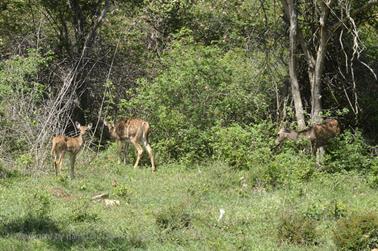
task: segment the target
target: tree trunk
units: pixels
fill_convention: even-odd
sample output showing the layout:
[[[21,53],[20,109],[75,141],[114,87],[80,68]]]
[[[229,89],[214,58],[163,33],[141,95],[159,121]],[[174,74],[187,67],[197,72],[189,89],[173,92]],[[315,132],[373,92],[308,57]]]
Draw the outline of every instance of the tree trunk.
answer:
[[[328,40],[328,34],[326,29],[326,25],[327,19],[329,12],[329,8],[323,1],[320,4],[321,11],[321,15],[319,20],[320,28],[320,39],[317,51],[315,66],[314,73],[309,76],[311,84],[311,117],[313,122],[317,123],[321,122],[321,118],[320,114],[321,110],[321,83],[324,66],[324,61],[326,53],[326,49]],[[333,1],[328,1],[328,5]]]
[[[286,0],[288,1],[282,0],[288,18],[290,23],[289,35],[290,41],[289,71],[290,79],[292,96],[293,98],[297,123],[300,130],[305,128],[305,123],[303,106],[301,98],[300,90],[296,72],[296,63],[297,41],[297,13],[296,15],[294,0]]]
[[[321,13],[319,21],[320,29],[320,37],[317,52],[315,65],[315,69],[313,74],[309,76],[311,84],[311,118],[314,123],[320,123],[322,119],[321,116],[321,84],[325,58],[328,40],[328,34],[326,25],[330,6],[333,0],[328,0],[328,3],[321,1],[319,5],[320,5]],[[324,147],[318,147],[316,154],[316,165],[320,168],[322,164],[324,157]]]

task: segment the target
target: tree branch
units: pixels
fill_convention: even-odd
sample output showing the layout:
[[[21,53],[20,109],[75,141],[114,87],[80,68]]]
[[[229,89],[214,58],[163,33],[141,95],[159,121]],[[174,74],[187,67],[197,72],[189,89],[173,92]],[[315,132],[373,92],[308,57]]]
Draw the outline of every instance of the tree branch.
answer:
[[[101,14],[96,21],[92,29],[89,33],[85,42],[84,46],[87,47],[91,47],[92,44],[96,36],[96,32],[98,28],[101,24],[105,18],[108,10],[110,6],[110,0],[105,0],[105,4],[104,8],[101,13]]]
[[[313,56],[310,52],[304,39],[304,37],[302,32],[303,31],[299,29],[299,25],[297,34],[298,38],[298,41],[301,47],[306,59],[308,64],[309,64],[309,67],[313,68],[315,64],[315,60]]]
[[[357,9],[353,10],[350,16],[352,18],[357,16],[365,11],[366,11],[377,5],[378,5],[378,0],[369,0],[366,4],[361,7]],[[330,31],[332,32],[336,32],[348,19],[348,17],[345,17],[331,27]]]
[[[312,68],[313,68],[315,64],[315,60],[313,56],[311,54],[307,46],[301,29],[300,28],[298,22],[297,25],[297,39],[301,47],[307,61],[308,65]],[[284,12],[286,16],[287,20],[285,21],[289,22],[290,19],[289,8],[287,4],[286,0],[281,0],[282,4],[284,8]]]

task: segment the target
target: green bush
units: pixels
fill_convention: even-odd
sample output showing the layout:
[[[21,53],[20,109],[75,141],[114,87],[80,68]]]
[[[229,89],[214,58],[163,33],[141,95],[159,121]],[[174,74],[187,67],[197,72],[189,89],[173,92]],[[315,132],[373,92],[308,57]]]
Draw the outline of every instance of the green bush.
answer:
[[[28,199],[27,206],[29,216],[30,215],[37,218],[42,218],[47,217],[51,210],[51,197],[48,193],[42,192],[40,193],[34,193],[32,197]]]
[[[371,169],[368,178],[368,180],[370,187],[375,188],[375,189],[378,188],[378,156],[375,157],[374,156],[371,162]]]
[[[163,209],[159,211],[159,212],[155,214],[156,223],[160,230],[165,231],[163,232],[168,232],[181,229],[190,227],[191,225],[192,217],[188,210],[187,211],[183,203],[179,205],[171,206]]]
[[[146,118],[151,124],[152,131],[151,136],[155,150],[162,161],[183,159],[187,161],[202,160],[212,155],[212,149],[210,145],[211,136],[211,128],[217,125],[226,127],[235,123],[244,125],[259,122],[269,117],[269,108],[272,101],[272,80],[263,79],[259,65],[263,63],[256,59],[252,64],[243,50],[233,50],[225,53],[215,46],[208,46],[188,44],[188,38],[180,38],[162,57],[163,69],[154,80],[139,79],[139,87],[135,89],[131,100],[122,100],[120,108],[126,116],[138,116]]]
[[[130,201],[132,194],[133,194],[131,190],[128,186],[120,184],[117,185],[117,186],[112,189],[113,193],[116,197],[125,199],[128,203]]]
[[[325,170],[331,172],[347,171],[354,170],[368,171],[371,165],[372,158],[368,155],[368,146],[365,142],[360,131],[357,131],[353,134],[351,131],[347,130],[341,136],[336,139],[331,141],[327,148],[326,147],[328,153],[325,156],[325,163],[324,161]]]
[[[90,210],[90,203],[85,201],[83,202],[79,202],[74,209],[69,217],[70,220],[74,222],[95,222],[100,220],[100,218],[98,214]]]
[[[247,127],[242,127],[237,124],[232,125],[228,127],[222,127],[218,126],[213,128],[212,131],[213,136],[211,145],[214,152],[214,158],[226,161],[229,165],[238,169],[252,169],[256,166],[260,166],[268,164],[271,159],[271,153],[272,139],[269,137],[272,126],[272,124],[268,122],[262,122],[262,123]]]
[[[40,109],[45,105],[43,101],[46,97],[47,89],[45,84],[39,82],[39,74],[47,65],[51,58],[50,54],[42,55],[37,50],[28,50],[27,56],[14,56],[6,60],[0,61],[0,133],[2,136],[1,147],[7,155],[7,158],[12,160],[16,159],[16,165],[27,167],[34,165],[35,153],[31,154],[29,153],[41,129],[41,123],[45,123],[45,119],[41,119],[44,115],[44,110]]]
[[[217,126],[212,129],[212,137],[211,146],[213,150],[214,158],[224,161],[230,166],[236,169],[247,169],[250,173],[250,180],[255,187],[275,188],[284,185],[288,185],[305,181],[310,179],[315,171],[315,160],[310,156],[293,148],[284,149],[280,154],[274,154],[271,150],[273,147],[273,141],[272,137],[273,125],[269,122],[262,122],[251,126],[243,127],[239,125],[235,124],[228,127],[223,127]]]
[[[0,161],[0,179],[5,178],[14,178],[22,176],[22,174],[17,170],[9,170],[3,167],[3,165]]]
[[[286,151],[278,154],[273,157],[273,154],[269,159],[266,155],[265,158],[268,158],[266,165],[257,165],[252,169],[250,171],[250,177],[253,183],[253,186],[260,186],[268,188],[276,188],[280,186],[288,186],[295,185],[299,183],[304,181],[308,181],[312,176],[316,170],[315,167],[315,162],[313,158],[303,153],[296,153],[293,149],[289,149]]]
[[[356,214],[349,217],[340,219],[337,223],[335,229],[333,233],[333,239],[336,245],[339,250],[370,250],[378,247],[378,217],[377,213],[359,213],[361,214]]]
[[[309,205],[309,206],[302,211],[304,216],[308,218],[313,219],[317,221],[324,220],[337,220],[345,216],[347,212],[347,206],[342,201],[334,200],[326,202],[319,201],[317,200]]]
[[[16,160],[16,164],[18,167],[27,168],[32,166],[34,161],[34,160],[33,156],[29,153],[24,153],[26,154],[20,154]]]
[[[316,240],[317,238],[316,225],[316,221],[307,218],[300,214],[290,211],[286,211],[280,216],[280,220],[279,222],[277,231],[278,235],[278,239],[282,242],[286,242],[294,244],[305,245],[313,245],[317,244]]]

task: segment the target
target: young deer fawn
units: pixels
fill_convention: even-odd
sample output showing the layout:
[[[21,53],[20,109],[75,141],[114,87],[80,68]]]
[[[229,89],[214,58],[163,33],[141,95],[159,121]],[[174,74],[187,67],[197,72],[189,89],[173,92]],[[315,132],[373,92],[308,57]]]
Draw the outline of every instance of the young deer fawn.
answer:
[[[308,139],[311,143],[313,153],[315,153],[318,148],[327,144],[330,139],[335,137],[340,134],[340,129],[339,122],[335,119],[326,119],[323,123],[314,125],[307,129],[301,131],[297,131],[291,130],[285,128],[281,128],[278,133],[277,138],[275,142],[277,146],[281,145],[285,140],[292,140],[296,141],[300,139]]]
[[[149,123],[141,119],[123,119],[115,124],[104,121],[105,126],[107,126],[109,130],[111,137],[117,141],[118,145],[118,150],[120,154],[126,154],[122,157],[125,162],[127,151],[127,143],[130,142],[133,144],[137,152],[137,158],[133,168],[137,168],[141,157],[143,153],[143,146],[142,148],[141,143],[147,151],[151,162],[152,167],[152,171],[155,172],[156,170],[153,153],[151,146],[149,145],[148,138],[150,130]],[[121,153],[122,149],[122,144],[125,144],[125,152]]]
[[[64,155],[67,151],[70,155],[71,173],[71,178],[73,179],[75,175],[74,172],[74,167],[77,155],[81,149],[84,143],[83,135],[92,128],[92,124],[85,126],[80,125],[77,121],[75,123],[76,128],[79,129],[79,135],[75,137],[70,137],[62,135],[57,135],[52,138],[52,148],[51,153],[54,159],[54,167],[57,175],[59,175],[60,171],[64,159]]]

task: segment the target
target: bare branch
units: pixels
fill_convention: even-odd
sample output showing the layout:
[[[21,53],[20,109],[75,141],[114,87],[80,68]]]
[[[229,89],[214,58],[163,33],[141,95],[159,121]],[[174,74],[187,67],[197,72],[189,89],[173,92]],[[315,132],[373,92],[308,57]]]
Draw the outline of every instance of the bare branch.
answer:
[[[350,17],[354,18],[355,17],[364,12],[378,5],[378,0],[371,0],[366,3],[366,4],[359,8],[352,11],[350,15]],[[345,17],[331,27],[331,32],[335,32],[347,21],[349,17]]]

